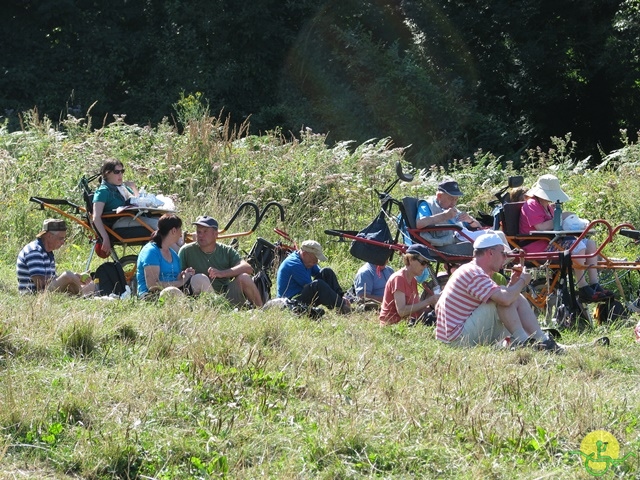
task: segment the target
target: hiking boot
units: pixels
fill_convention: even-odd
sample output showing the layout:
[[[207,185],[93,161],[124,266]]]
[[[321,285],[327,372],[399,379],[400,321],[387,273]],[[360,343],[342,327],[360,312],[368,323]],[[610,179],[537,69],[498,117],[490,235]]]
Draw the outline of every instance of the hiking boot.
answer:
[[[610,291],[606,290],[600,291],[595,291],[589,287],[588,291],[584,286],[583,288],[579,289],[579,295],[580,300],[586,303],[594,303],[606,301],[614,297],[614,293]]]
[[[550,337],[545,340],[533,343],[532,348],[539,351],[546,351],[552,353],[561,354],[565,352],[565,348],[560,345],[553,339]]]

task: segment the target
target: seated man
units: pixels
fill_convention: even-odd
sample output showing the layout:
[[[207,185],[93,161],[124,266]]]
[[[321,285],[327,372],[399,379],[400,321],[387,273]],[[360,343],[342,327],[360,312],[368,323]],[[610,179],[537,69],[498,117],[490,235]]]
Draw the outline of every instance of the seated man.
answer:
[[[467,213],[459,211],[456,207],[458,200],[463,194],[460,190],[457,181],[449,180],[439,183],[436,195],[419,202],[416,218],[416,228],[423,228],[434,225],[445,224],[458,225],[464,228],[463,221],[472,228],[482,228],[481,224]],[[438,250],[455,255],[471,256],[474,252],[471,242],[461,239],[455,235],[455,230],[443,230],[441,231],[424,231],[420,235]]]
[[[37,238],[25,246],[20,252],[17,258],[17,275],[20,293],[32,293],[46,291],[65,292],[76,295],[81,294],[85,295],[94,293],[95,287],[88,273],[80,275],[67,270],[58,276],[56,270],[54,251],[60,248],[65,243],[67,226],[63,220],[55,219],[46,219],[43,224],[42,231],[38,233]]]
[[[500,286],[490,277],[503,268],[507,259],[507,248],[500,237],[494,233],[488,233],[477,238],[474,243],[474,259],[454,271],[446,285],[436,306],[436,339],[454,346],[488,345],[510,337],[512,348],[530,343],[535,349],[559,352],[564,348],[559,345],[542,330],[530,305],[521,292],[531,281],[531,274],[516,270],[506,286]]]
[[[193,268],[196,274],[201,273],[206,274],[211,279],[214,292],[223,293],[234,306],[243,306],[247,300],[256,307],[262,307],[263,303],[259,292],[252,278],[253,270],[249,263],[242,259],[236,250],[230,246],[217,243],[218,233],[218,222],[210,216],[199,216],[193,224],[196,228],[196,242],[184,245],[180,249],[178,254],[182,269]]]
[[[367,262],[357,271],[354,281],[354,288],[355,294],[358,299],[374,300],[378,302],[382,302],[385,286],[389,278],[394,272],[393,268],[387,265],[380,266]]]
[[[340,313],[348,313],[352,310],[350,303],[344,296],[344,292],[340,286],[333,270],[327,267],[320,269],[317,262],[327,260],[322,250],[322,246],[318,242],[311,240],[306,240],[301,245],[300,250],[293,252],[281,263],[277,273],[277,297],[295,299],[311,307],[322,305],[330,309],[337,308]]]

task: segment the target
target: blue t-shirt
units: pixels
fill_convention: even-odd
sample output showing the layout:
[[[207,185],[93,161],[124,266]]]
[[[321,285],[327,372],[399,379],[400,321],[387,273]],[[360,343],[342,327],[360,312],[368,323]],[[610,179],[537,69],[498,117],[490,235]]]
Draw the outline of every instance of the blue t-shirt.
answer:
[[[181,271],[180,261],[177,253],[170,249],[172,258],[172,262],[167,262],[162,255],[161,249],[153,242],[148,242],[142,249],[138,256],[136,272],[137,288],[138,295],[141,296],[149,291],[143,269],[147,266],[160,266],[159,281],[164,282],[176,281]]]
[[[281,263],[277,273],[277,293],[275,297],[292,298],[301,293],[304,286],[310,284],[315,276],[320,272],[320,268],[317,264],[310,268],[305,267],[300,256],[300,252],[297,251],[292,253]]]
[[[36,292],[36,287],[31,278],[34,276],[43,276],[46,281],[56,277],[56,266],[53,252],[47,252],[44,247],[40,239],[36,239],[24,247],[20,252],[17,258],[16,267],[19,291],[22,293],[32,292]]]
[[[365,263],[357,272],[354,282],[354,287],[357,297],[372,296],[383,297],[386,283],[394,271],[390,266],[386,266],[381,269],[381,275],[378,275],[376,265],[369,263]]]

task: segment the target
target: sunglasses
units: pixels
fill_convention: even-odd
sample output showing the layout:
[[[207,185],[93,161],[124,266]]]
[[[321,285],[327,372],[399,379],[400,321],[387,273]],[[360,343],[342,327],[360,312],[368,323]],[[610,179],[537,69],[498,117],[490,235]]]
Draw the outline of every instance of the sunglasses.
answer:
[[[113,173],[117,175],[119,174],[123,174],[125,171],[125,169],[123,168],[119,170],[117,169],[113,170]]]
[[[422,260],[418,258],[416,258],[414,259],[418,262],[423,266],[425,266],[430,262],[427,260]]]

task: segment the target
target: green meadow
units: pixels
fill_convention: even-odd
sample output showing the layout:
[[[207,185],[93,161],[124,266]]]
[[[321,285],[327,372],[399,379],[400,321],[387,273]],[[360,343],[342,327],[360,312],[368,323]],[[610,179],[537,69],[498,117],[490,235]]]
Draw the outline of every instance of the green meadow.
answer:
[[[0,222],[3,248],[0,257],[0,478],[58,479],[359,478],[592,478],[634,478],[640,475],[640,359],[633,329],[640,315],[582,332],[563,331],[563,343],[580,343],[608,334],[612,346],[576,348],[560,356],[527,350],[452,349],[435,341],[432,327],[380,327],[375,313],[325,314],[319,322],[283,310],[234,310],[216,296],[160,302],[71,298],[62,294],[18,295],[14,261],[21,247],[35,237],[44,218],[61,216],[29,201],[29,197],[63,198],[83,206],[78,179],[96,173],[105,158],[122,159],[127,177],[151,193],[173,195],[179,214],[188,226],[197,215],[210,214],[224,225],[242,202],[252,201],[261,207],[276,200],[286,209],[284,222],[273,210],[252,233],[237,236],[239,250],[246,254],[257,238],[288,242],[273,231],[282,228],[297,244],[310,237],[321,242],[343,285],[349,286],[360,262],[349,255],[349,245],[323,233],[326,228],[361,230],[380,209],[376,192],[394,179],[397,160],[410,170],[402,148],[385,139],[328,145],[323,134],[304,129],[296,138],[278,130],[251,136],[248,122],[237,127],[183,102],[180,133],[168,120],[155,127],[128,125],[123,118],[104,126],[99,119],[69,117],[58,126],[30,111],[23,114],[23,130],[13,133],[0,127]],[[429,196],[445,174],[457,178],[465,194],[459,206],[473,213],[488,212],[492,195],[515,173],[523,174],[528,186],[542,173],[555,173],[572,198],[565,207],[584,217],[640,226],[640,149],[636,139],[621,131],[619,150],[595,153],[590,159],[576,158],[570,134],[552,139],[552,148],[526,150],[519,159],[506,160],[497,152],[478,151],[473,158],[453,160],[448,167],[414,171],[414,182],[397,184],[393,196]],[[56,254],[59,269],[85,271],[92,245],[88,230],[70,217],[68,241]],[[609,461],[589,461],[583,439],[595,430],[607,431],[619,444],[608,443]],[[617,238],[605,250],[611,257],[637,259],[640,249],[627,238]],[[637,295],[637,272],[623,272],[625,294],[630,300]],[[228,232],[251,231],[252,217],[241,213]],[[88,267],[93,270],[103,261],[94,257]],[[83,212],[68,214],[80,220]]]

